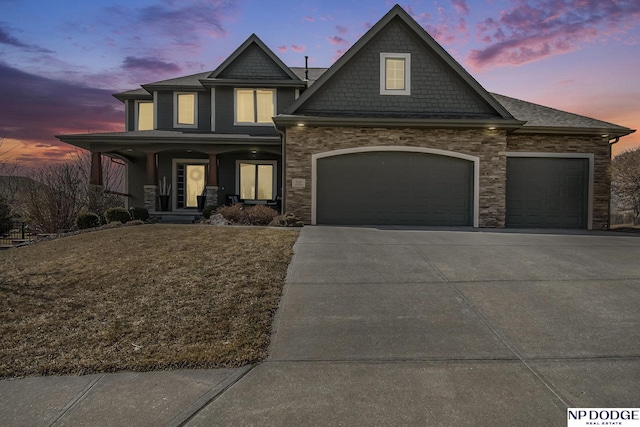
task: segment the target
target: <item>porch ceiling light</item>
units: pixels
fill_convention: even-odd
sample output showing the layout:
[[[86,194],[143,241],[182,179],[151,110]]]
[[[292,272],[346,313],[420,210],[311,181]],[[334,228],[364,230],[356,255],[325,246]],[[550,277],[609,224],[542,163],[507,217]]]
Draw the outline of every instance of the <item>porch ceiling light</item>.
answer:
[[[297,123],[297,126],[302,127],[306,126],[305,125],[304,123]]]
[[[498,129],[494,126],[490,126],[489,128],[488,126],[488,130],[494,130]]]

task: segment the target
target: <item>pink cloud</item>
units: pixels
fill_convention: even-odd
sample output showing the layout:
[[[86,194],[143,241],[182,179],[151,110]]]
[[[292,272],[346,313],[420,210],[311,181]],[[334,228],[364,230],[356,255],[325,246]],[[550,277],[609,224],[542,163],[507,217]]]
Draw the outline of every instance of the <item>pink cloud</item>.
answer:
[[[306,46],[304,45],[291,45],[291,50],[297,53],[301,53],[305,51],[306,50]]]
[[[338,33],[338,34],[345,35],[348,31],[347,27],[340,25],[336,25],[335,28]]]
[[[315,18],[311,16],[305,16],[306,17],[304,19],[308,22],[314,22],[315,20]]]
[[[451,2],[457,12],[458,13],[464,15],[468,15],[470,11],[470,9],[468,5],[465,0],[451,0]]]
[[[525,2],[521,2],[509,10],[503,11],[497,20],[489,18],[476,26],[476,39],[491,44],[484,48],[470,51],[467,61],[471,67],[480,68],[501,65],[519,65],[554,55],[561,54],[579,49],[583,43],[599,41],[604,42],[611,36],[628,30],[640,22],[640,3],[636,0],[623,0],[612,2],[600,2],[581,0],[543,0],[533,6]]]
[[[346,40],[339,36],[333,36],[331,37],[327,37],[327,41],[328,40],[330,44],[337,45],[345,45],[349,43]]]
[[[285,45],[281,46],[278,46],[277,49],[279,52],[283,53],[287,52],[287,46]]]

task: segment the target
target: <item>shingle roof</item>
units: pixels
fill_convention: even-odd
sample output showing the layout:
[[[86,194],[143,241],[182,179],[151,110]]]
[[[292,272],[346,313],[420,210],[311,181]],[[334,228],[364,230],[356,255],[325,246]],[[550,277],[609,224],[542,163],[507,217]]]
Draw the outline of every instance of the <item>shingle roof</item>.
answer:
[[[523,127],[526,128],[573,128],[603,130],[609,130],[613,132],[628,134],[632,132],[631,129],[607,122],[537,104],[513,98],[498,94],[492,93],[492,96],[506,108],[515,118],[526,122]]]
[[[328,68],[323,68],[316,67],[312,68],[308,68],[308,76],[309,86],[319,79],[322,74],[328,70]],[[291,69],[301,80],[305,80],[305,72],[307,69],[303,67],[291,67]]]
[[[150,87],[157,88],[164,87],[194,87],[203,88],[199,80],[207,78],[210,75],[212,71],[206,71],[208,72],[199,73],[191,75],[160,81],[142,85],[143,88]]]

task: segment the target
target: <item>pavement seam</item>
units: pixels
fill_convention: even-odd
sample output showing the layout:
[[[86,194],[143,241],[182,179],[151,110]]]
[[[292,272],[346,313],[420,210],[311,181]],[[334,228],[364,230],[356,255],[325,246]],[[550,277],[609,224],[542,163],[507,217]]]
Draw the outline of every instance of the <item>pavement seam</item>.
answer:
[[[199,398],[187,408],[167,423],[167,426],[174,427],[180,427],[185,426],[199,413],[207,406],[215,400],[227,390],[239,381],[256,366],[249,365],[238,369]]]
[[[92,381],[79,392],[62,410],[58,417],[50,424],[50,427],[55,425],[69,412],[79,403],[83,400],[86,396],[94,387],[104,376],[104,374],[100,374],[99,376]]]
[[[454,284],[450,282],[444,273],[421,251],[419,247],[415,247],[424,258],[441,276],[443,280],[464,302],[470,309],[491,332],[507,347],[510,352],[516,356],[527,370],[533,374],[544,387],[566,408],[576,407],[568,398],[562,395],[555,385],[536,369],[528,363],[526,359],[522,357],[515,347],[504,338],[488,321],[466,297]]]

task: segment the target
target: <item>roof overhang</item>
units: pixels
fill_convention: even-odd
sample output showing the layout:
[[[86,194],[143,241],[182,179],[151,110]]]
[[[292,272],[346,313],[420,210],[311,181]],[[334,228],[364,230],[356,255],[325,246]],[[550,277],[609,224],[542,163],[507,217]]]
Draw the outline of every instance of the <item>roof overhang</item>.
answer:
[[[56,137],[63,142],[82,148],[90,150],[97,145],[103,146],[107,145],[120,146],[131,144],[132,146],[141,147],[149,145],[160,146],[168,145],[187,148],[195,144],[202,145],[281,145],[281,139],[279,135],[273,136],[254,136],[242,134],[192,134],[168,132],[166,135],[157,135],[144,134],[144,132],[124,132],[122,133],[98,134],[86,134],[56,135]]]
[[[539,134],[562,135],[578,135],[599,136],[603,138],[616,138],[625,136],[635,132],[633,129],[619,128],[620,127],[614,128],[574,127],[557,127],[535,126],[524,126],[512,132],[515,134]]]
[[[393,127],[444,128],[468,128],[497,129],[506,130],[510,131],[521,128],[526,122],[513,119],[466,119],[462,118],[458,119],[424,118],[391,118],[369,117],[337,117],[286,115],[279,115],[273,118],[277,127],[300,126],[329,127],[345,127],[349,126],[368,127]]]
[[[287,87],[302,88],[306,87],[306,82],[298,80],[254,80],[232,79],[201,79],[200,81],[203,87],[248,87],[252,88],[259,87],[271,88],[280,87]]]

